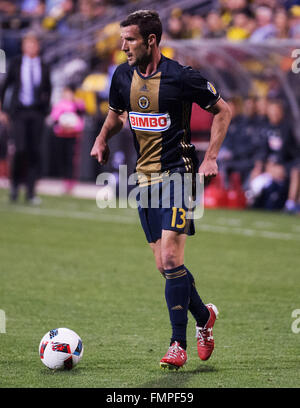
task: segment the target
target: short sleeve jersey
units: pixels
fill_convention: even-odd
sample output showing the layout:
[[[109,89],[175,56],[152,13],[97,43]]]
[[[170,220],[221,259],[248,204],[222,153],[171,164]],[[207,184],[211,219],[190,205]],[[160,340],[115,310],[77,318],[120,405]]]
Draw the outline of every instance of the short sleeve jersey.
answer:
[[[191,142],[190,120],[192,104],[197,103],[202,109],[208,109],[219,100],[220,96],[216,88],[198,72],[190,67],[180,65],[178,62],[162,56],[156,72],[150,76],[145,77],[139,71],[138,67],[131,67],[126,63],[117,67],[112,79],[109,98],[110,109],[120,113],[127,111],[137,153],[137,159],[136,172],[149,176],[154,173],[175,172],[196,172],[199,165],[195,149]]]

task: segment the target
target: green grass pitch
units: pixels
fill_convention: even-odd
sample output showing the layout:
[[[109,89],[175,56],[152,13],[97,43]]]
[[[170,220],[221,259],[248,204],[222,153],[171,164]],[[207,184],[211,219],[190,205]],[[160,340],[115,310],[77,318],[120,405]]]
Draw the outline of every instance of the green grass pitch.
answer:
[[[300,387],[300,333],[292,332],[293,310],[300,309],[300,218],[280,214],[244,211],[206,210],[203,218],[196,222],[197,234],[187,240],[185,263],[194,275],[199,292],[204,301],[216,303],[221,315],[215,326],[214,333],[216,347],[210,361],[201,362],[197,355],[193,317],[189,315],[188,336],[188,361],[185,368],[177,372],[165,372],[159,369],[159,361],[166,352],[170,336],[170,325],[164,297],[164,280],[156,270],[153,259],[134,209],[99,209],[94,201],[69,198],[43,197],[43,204],[38,208],[17,204],[12,206],[7,203],[7,192],[0,191],[0,309],[5,312],[6,323],[0,334],[0,387],[120,387],[155,388],[228,387]],[[65,326],[76,331],[83,340],[84,354],[80,363],[73,371],[52,372],[41,363],[38,353],[39,340],[49,329]]]

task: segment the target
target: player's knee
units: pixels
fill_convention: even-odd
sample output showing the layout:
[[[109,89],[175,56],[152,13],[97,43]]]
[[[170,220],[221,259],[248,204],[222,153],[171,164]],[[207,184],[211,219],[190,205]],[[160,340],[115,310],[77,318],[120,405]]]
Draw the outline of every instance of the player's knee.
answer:
[[[156,258],[155,260],[156,262],[156,267],[159,272],[160,272],[163,277],[165,277],[164,269],[162,265],[161,260]]]
[[[162,265],[164,270],[167,269],[172,269],[178,266],[178,257],[177,255],[172,248],[168,248],[163,251],[162,252]]]

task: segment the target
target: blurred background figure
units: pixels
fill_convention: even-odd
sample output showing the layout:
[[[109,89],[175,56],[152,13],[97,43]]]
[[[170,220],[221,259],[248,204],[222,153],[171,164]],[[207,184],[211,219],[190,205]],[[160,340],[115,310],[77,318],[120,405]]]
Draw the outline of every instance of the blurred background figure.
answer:
[[[238,10],[232,14],[232,20],[230,26],[228,27],[226,36],[228,40],[235,41],[239,41],[244,40],[249,38],[255,27],[255,22],[252,14],[247,8],[242,10]]]
[[[284,38],[282,39],[288,38],[289,34],[288,17],[287,11],[283,8],[279,8],[275,13],[274,18],[274,22],[276,29],[276,38]]]
[[[299,39],[300,37],[300,5],[299,3],[297,4],[299,5],[295,4],[290,8],[288,12],[289,16],[289,37],[295,39]]]
[[[12,137],[14,144],[14,153],[12,158],[10,200],[14,202],[18,200],[20,186],[24,181],[26,188],[26,201],[31,204],[38,204],[40,200],[35,193],[35,187],[39,175],[40,165],[40,153],[41,139],[43,132],[44,120],[49,109],[51,89],[50,77],[48,68],[42,61],[40,54],[40,42],[37,36],[34,32],[30,32],[24,36],[22,43],[22,55],[12,60],[1,90],[1,102],[2,106],[8,88],[12,89],[8,112],[12,120]]]
[[[259,6],[255,11],[255,16],[257,27],[253,32],[250,38],[251,41],[259,42],[267,39],[276,37],[276,28],[273,22],[273,12],[271,8],[264,6]]]
[[[61,98],[55,105],[54,103],[50,116],[53,122],[53,130],[57,140],[57,150],[58,154],[57,161],[59,168],[59,172],[64,180],[65,193],[70,193],[74,187],[76,178],[74,160],[75,162],[75,152],[84,128],[84,122],[83,115],[85,111],[85,106],[83,101],[75,97],[74,90],[71,86],[66,86],[63,91]]]
[[[178,8],[174,8],[176,9],[173,9],[167,23],[167,32],[170,37],[176,39],[182,39],[186,37],[186,28],[184,23],[184,19],[182,14],[182,10]]]
[[[206,17],[207,31],[205,38],[220,38],[224,37],[226,33],[224,28],[224,24],[219,13],[215,11],[211,11]]]
[[[272,210],[285,208],[287,212],[297,212],[296,208],[299,188],[299,149],[282,102],[278,100],[270,100],[267,109],[267,116],[268,122],[264,130],[265,134],[261,141],[261,145],[258,151],[256,162],[251,174],[251,179],[250,188],[256,197],[252,206]]]
[[[9,130],[10,128],[8,116],[4,112],[0,110],[0,176],[3,177],[8,177],[9,173],[7,164],[8,148]]]
[[[27,16],[27,15],[32,16],[43,16],[43,15],[45,11],[45,2],[41,0],[22,0],[20,6],[22,15]]]
[[[258,131],[255,120],[255,99],[250,97],[243,101],[240,97],[236,97],[229,100],[229,102],[233,116],[228,132],[219,156],[220,164],[220,168],[224,176],[225,185],[228,186],[228,181],[232,173],[238,173],[242,185],[244,189],[248,189],[248,184],[250,173],[253,168],[257,141],[255,137]]]

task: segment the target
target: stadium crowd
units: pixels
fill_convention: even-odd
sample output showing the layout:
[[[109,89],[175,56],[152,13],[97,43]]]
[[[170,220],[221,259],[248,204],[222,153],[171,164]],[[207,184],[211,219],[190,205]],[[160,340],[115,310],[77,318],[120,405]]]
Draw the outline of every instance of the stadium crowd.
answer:
[[[171,38],[181,39],[190,38],[203,38],[216,39],[224,38],[230,41],[255,41],[259,42],[267,39],[290,38],[300,38],[300,5],[299,1],[257,0],[250,1],[244,0],[226,0],[218,2],[217,6],[204,15],[186,13],[182,10],[178,8],[174,9],[168,21],[168,33]]]
[[[287,212],[300,214],[300,148],[292,127],[288,105],[275,80],[271,77],[264,92],[254,95],[233,94],[229,99],[233,114],[233,119],[219,156],[220,172],[227,187],[232,174],[239,174],[242,186],[247,198],[247,206],[269,209],[282,209]],[[42,175],[48,177],[63,177],[66,181],[66,192],[70,192],[76,178],[94,181],[99,169],[89,158],[89,150],[107,112],[109,81],[116,65],[124,61],[124,55],[118,51],[118,22],[109,24],[97,34],[99,38],[88,63],[79,77],[72,75],[73,81],[64,80],[60,67],[52,76],[52,98],[45,124]],[[224,39],[230,42],[243,41],[251,43],[282,39],[300,39],[300,0],[221,0],[211,2],[211,8],[203,14],[197,8],[186,9],[175,8],[165,22],[166,28],[166,39]],[[124,0],[0,0],[1,43],[9,63],[20,54],[22,34],[33,29],[44,42],[55,33],[65,38],[98,22],[113,9],[129,3]],[[14,137],[10,131],[10,122],[4,106],[0,113],[0,175],[8,174],[7,159],[14,154]],[[132,159],[134,152],[128,148],[129,129],[125,129],[123,141],[114,142],[111,167],[103,169],[114,171],[118,165]],[[80,160],[92,170],[87,174],[78,170]],[[192,138],[197,139],[199,129],[194,129],[192,120]],[[165,48],[166,55],[173,57],[173,49]],[[138,9],[140,1],[131,0]],[[55,86],[55,82],[60,75],[59,86]],[[5,77],[1,74],[2,84]],[[195,61],[191,61],[191,65],[195,66]]]
[[[189,10],[174,8],[167,22],[167,32],[170,37],[175,39],[194,38],[225,38],[232,41],[242,40],[259,41],[272,38],[300,38],[300,4],[298,0],[221,0],[219,1],[211,1],[213,7],[203,15],[194,10]],[[0,0],[1,29],[23,29],[31,25],[33,20],[46,31],[58,30],[63,33],[80,28],[102,17],[112,7],[118,7],[130,2],[122,0]],[[140,1],[132,0],[138,9]]]

